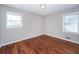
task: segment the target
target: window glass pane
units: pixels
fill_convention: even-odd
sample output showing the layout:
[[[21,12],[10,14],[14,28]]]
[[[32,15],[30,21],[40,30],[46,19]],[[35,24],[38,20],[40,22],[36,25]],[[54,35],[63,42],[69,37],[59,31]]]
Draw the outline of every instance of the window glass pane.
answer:
[[[21,16],[14,15],[8,14],[7,17],[8,20],[20,20],[21,18]]]
[[[76,24],[65,24],[65,28],[64,26],[65,29],[63,30],[70,32],[78,32],[78,25]]]
[[[65,23],[78,23],[77,16],[78,15],[67,15],[69,16],[65,16],[65,21],[64,19]]]

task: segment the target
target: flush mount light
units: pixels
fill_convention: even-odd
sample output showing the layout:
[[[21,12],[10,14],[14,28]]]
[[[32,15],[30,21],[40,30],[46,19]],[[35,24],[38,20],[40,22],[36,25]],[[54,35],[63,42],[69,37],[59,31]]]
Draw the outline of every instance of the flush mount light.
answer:
[[[46,4],[41,4],[40,7],[41,9],[45,9],[46,8]]]

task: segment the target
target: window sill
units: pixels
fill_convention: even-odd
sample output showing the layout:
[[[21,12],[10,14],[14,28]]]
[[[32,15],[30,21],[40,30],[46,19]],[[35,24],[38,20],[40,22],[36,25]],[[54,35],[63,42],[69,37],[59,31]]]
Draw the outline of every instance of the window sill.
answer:
[[[79,35],[79,33],[71,32],[65,32],[65,31],[62,33],[71,34]]]

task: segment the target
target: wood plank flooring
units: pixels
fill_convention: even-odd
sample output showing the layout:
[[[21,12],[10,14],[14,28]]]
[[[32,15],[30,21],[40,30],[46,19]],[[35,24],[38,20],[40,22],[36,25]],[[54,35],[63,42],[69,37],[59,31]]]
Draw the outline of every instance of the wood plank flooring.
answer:
[[[79,52],[79,44],[74,43],[67,41],[63,40],[53,37],[45,35],[42,35],[40,36],[26,40],[22,41],[12,44],[4,46],[0,48],[0,54],[78,54]]]

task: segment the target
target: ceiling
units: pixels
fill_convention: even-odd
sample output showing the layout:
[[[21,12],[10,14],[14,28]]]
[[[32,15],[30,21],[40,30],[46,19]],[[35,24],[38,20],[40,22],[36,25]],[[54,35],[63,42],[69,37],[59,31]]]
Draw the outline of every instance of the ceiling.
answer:
[[[74,8],[79,7],[79,4],[46,4],[46,9],[42,9],[40,8],[40,4],[8,4],[8,6],[9,6],[21,9],[31,12],[36,14],[45,16],[46,15],[50,15],[50,14],[62,11]]]

